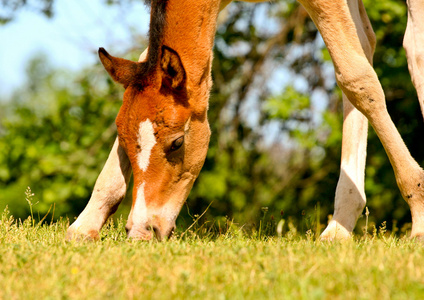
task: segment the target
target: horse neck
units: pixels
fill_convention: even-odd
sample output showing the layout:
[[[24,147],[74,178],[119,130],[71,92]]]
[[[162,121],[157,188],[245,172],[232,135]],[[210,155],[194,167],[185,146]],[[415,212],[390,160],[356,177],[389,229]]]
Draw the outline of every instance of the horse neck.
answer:
[[[194,1],[174,0],[168,0],[166,8],[166,25],[164,29],[163,44],[173,49],[178,53],[186,71],[188,81],[196,85],[202,84],[210,75],[210,66],[212,59],[212,50],[216,28],[216,23],[220,1],[218,0],[198,0]]]

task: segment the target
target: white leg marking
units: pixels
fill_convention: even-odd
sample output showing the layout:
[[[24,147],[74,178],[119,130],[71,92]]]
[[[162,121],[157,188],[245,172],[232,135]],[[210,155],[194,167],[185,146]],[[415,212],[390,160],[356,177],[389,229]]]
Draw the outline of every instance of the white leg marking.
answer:
[[[137,161],[138,165],[143,172],[147,170],[149,163],[151,152],[152,149],[156,143],[156,139],[154,133],[153,125],[149,119],[145,121],[140,123],[139,131],[137,140],[138,144],[141,148],[141,151],[137,157]]]

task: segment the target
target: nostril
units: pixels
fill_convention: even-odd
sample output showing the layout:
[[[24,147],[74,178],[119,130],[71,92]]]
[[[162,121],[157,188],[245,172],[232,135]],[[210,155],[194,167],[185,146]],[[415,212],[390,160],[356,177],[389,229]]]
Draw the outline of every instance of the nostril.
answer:
[[[155,226],[153,226],[153,230],[155,235],[158,240],[161,240],[161,236],[159,231],[157,227]]]
[[[158,241],[162,241],[165,238],[171,238],[171,237],[176,229],[176,226],[174,225],[170,227],[165,228],[165,229],[160,226],[160,224],[146,224],[144,227],[145,232],[151,233],[153,238],[153,234],[155,236]]]
[[[171,238],[175,231],[176,230],[176,226],[172,226],[170,230],[169,231],[169,232],[167,236],[169,238]]]
[[[153,232],[157,239],[160,240],[161,240],[161,237],[159,229],[156,225],[146,225],[145,229],[150,232]]]
[[[146,225],[145,228],[145,230],[149,231],[156,232],[156,226],[152,225],[148,224],[150,225]]]

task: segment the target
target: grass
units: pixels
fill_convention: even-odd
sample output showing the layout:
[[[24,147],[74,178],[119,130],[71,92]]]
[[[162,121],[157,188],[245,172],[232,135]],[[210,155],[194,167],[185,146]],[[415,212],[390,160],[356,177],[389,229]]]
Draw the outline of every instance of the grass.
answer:
[[[299,235],[293,227],[280,237],[244,233],[238,228],[229,225],[226,232],[215,234],[199,225],[192,230],[180,233],[168,242],[137,242],[126,239],[123,220],[108,224],[101,234],[101,240],[96,242],[64,242],[64,235],[69,222],[64,220],[49,224],[37,224],[31,217],[22,222],[4,212],[0,222],[0,299],[233,299],[422,299],[424,295],[424,247],[406,238],[398,239],[385,233],[384,228],[372,236],[366,236],[349,241],[328,243],[316,241],[314,234]]]

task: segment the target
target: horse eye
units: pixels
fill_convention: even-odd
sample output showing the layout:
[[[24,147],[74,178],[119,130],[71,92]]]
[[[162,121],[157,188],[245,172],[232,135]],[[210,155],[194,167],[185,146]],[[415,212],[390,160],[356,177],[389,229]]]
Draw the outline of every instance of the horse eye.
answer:
[[[177,150],[183,145],[184,141],[184,136],[182,136],[178,138],[172,142],[170,150],[172,151],[176,151]]]

